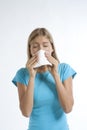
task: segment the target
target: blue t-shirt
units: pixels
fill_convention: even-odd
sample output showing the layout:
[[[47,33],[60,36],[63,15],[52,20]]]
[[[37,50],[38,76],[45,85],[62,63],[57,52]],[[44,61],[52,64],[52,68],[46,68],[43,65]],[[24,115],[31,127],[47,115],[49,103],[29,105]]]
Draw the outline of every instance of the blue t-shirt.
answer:
[[[69,130],[69,128],[67,122],[66,115],[61,106],[58,98],[58,94],[56,88],[55,81],[53,77],[49,71],[48,71],[41,73],[37,73],[35,78],[34,91],[34,104],[30,118],[29,123],[28,130]],[[58,66],[58,72],[60,76],[61,82],[65,82],[63,81],[70,77],[75,78],[73,77],[77,74],[76,73],[71,67],[71,66],[65,63],[60,63]],[[29,79],[29,73],[27,69],[28,68],[22,68],[18,70],[15,76],[12,81],[17,87],[17,82],[21,82],[19,83],[26,85],[26,87],[27,87]]]

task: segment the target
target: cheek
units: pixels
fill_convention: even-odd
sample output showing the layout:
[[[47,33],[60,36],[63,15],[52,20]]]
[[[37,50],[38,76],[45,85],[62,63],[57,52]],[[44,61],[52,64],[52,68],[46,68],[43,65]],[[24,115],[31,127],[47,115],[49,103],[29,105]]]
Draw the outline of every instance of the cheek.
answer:
[[[31,55],[33,56],[34,51],[33,50],[31,46],[30,51]]]
[[[32,49],[32,47],[30,51],[32,56],[36,53],[37,53],[38,49]]]
[[[51,55],[53,51],[52,47],[49,47],[49,51]]]
[[[53,49],[49,48],[50,49],[44,50],[46,51],[51,55],[52,55]]]

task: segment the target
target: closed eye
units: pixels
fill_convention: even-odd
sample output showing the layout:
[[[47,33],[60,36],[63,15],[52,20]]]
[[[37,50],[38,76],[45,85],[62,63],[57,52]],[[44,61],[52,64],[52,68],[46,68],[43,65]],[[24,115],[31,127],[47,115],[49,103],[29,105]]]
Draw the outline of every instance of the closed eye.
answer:
[[[44,45],[44,47],[48,47],[48,45]]]
[[[39,46],[33,46],[33,48],[37,48]]]

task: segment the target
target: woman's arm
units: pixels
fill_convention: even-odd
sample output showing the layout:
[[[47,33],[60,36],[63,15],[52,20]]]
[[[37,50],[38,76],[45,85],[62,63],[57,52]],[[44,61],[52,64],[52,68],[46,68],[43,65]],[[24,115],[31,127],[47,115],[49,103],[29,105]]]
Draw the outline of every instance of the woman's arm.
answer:
[[[58,74],[57,72],[54,76],[55,81],[56,85],[56,87],[58,95],[59,100],[62,107],[65,112],[67,113],[71,112],[74,102],[73,95],[72,86],[73,88],[72,83],[72,77],[70,77],[62,83]]]
[[[22,112],[23,115],[27,117],[29,117],[32,111],[33,105],[33,101],[34,89],[34,85],[35,77],[37,70],[32,68],[34,67],[35,63],[36,64],[38,59],[37,56],[32,57],[29,61],[28,59],[26,66],[29,72],[30,78],[29,79],[28,86],[26,86],[20,83],[17,83],[18,89],[19,98],[20,104],[20,108]]]
[[[24,116],[29,117],[32,111],[33,104],[33,100],[34,86],[34,79],[32,76],[29,80],[28,86],[22,85],[24,84],[17,83],[18,89],[18,93],[19,97],[20,107],[21,111]]]
[[[52,63],[53,66],[52,67],[48,66],[49,71],[50,71],[54,78],[56,85],[56,87],[60,103],[64,111],[67,113],[71,112],[74,101],[73,97],[72,86],[73,88],[72,81],[72,77],[70,77],[62,83],[60,79],[60,77],[58,73],[58,61],[53,57],[48,54],[50,53],[46,53],[46,56],[49,62]]]

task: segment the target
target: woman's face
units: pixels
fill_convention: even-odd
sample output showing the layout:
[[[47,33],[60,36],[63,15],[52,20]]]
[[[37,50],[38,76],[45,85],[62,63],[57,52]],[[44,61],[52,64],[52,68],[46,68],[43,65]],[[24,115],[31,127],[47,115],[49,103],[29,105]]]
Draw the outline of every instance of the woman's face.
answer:
[[[44,50],[49,52],[51,54],[53,51],[53,49],[51,44],[49,40],[46,36],[38,36],[33,40],[32,41],[30,45],[30,51],[32,56],[40,50]]]

